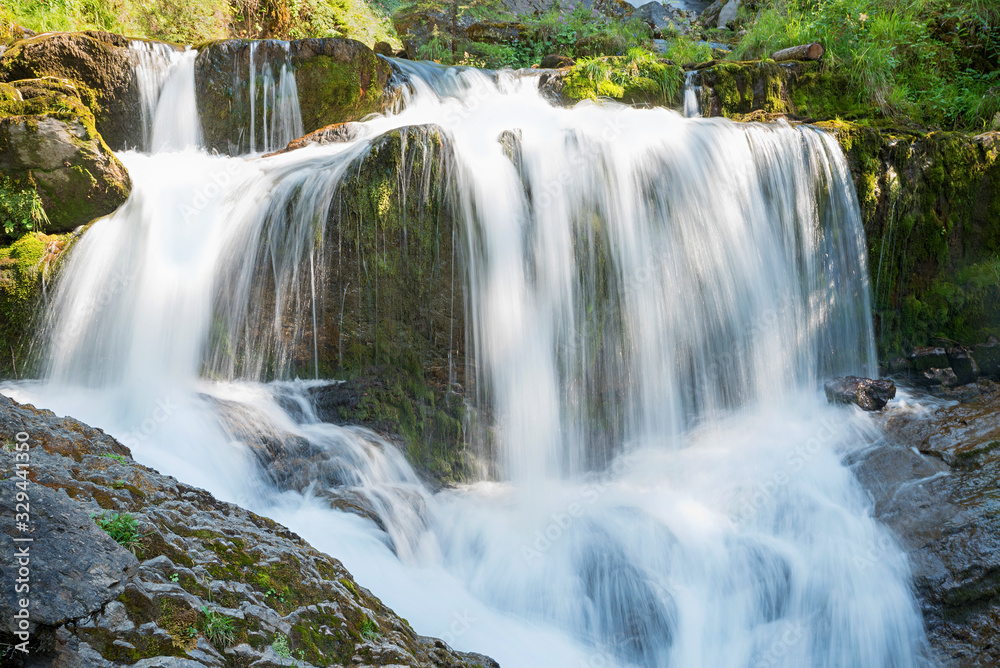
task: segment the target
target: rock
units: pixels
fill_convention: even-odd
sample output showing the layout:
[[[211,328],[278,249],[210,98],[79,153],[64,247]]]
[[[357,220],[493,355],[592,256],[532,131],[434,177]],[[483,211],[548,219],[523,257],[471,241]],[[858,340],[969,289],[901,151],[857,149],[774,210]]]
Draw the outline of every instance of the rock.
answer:
[[[984,394],[968,402],[941,406],[928,411],[885,410],[878,419],[886,434],[887,444],[867,450],[852,467],[860,482],[875,498],[875,516],[895,532],[910,562],[930,643],[942,665],[977,667],[1000,665],[1000,599],[996,575],[1000,570],[1000,507],[997,502],[995,481],[1000,474],[1000,385],[980,380]]]
[[[249,149],[251,46],[257,67],[269,62],[279,69],[282,64],[290,66],[294,72],[304,130],[308,133],[332,124],[358,120],[372,113],[384,111],[394,100],[389,85],[392,70],[391,65],[359,41],[337,38],[294,40],[290,42],[229,40],[210,43],[200,49],[195,66],[199,111],[206,148],[236,155]],[[263,79],[257,76],[258,110]],[[234,72],[247,73],[234,80]]]
[[[976,345],[973,350],[972,357],[979,368],[982,375],[994,377],[995,378],[1000,377],[1000,342],[995,337],[991,337],[990,341],[984,344]]]
[[[660,1],[655,0],[643,5],[635,10],[634,16],[642,19],[652,28],[654,37],[660,37],[662,33],[672,27],[677,28],[677,24],[674,20],[673,14]]]
[[[14,509],[18,493],[25,494],[30,510],[30,531],[17,530],[13,512],[0,514],[0,532],[10,538],[11,553],[25,549],[31,589],[22,594],[29,602],[31,632],[39,625],[55,627],[90,615],[100,610],[124,591],[126,581],[138,570],[138,562],[135,556],[120,546],[96,525],[90,514],[98,507],[89,508],[69,498],[66,493],[30,483],[21,491],[16,485],[17,477],[0,481],[0,501],[5,507]],[[6,632],[14,633],[18,630],[14,616],[20,609],[19,596],[12,585],[0,591],[0,609]],[[4,580],[12,584],[18,576],[17,562],[11,557],[0,568]],[[13,540],[30,538],[31,542],[17,543]],[[13,452],[7,456],[13,461]]]
[[[387,57],[394,57],[395,52],[391,45],[386,42],[381,41],[375,43],[373,49],[376,54],[381,55]]]
[[[37,192],[48,219],[44,227],[46,232],[65,232],[112,212],[126,200],[131,189],[131,182],[126,170],[95,129],[94,117],[80,99],[77,87],[65,80],[45,79],[13,82],[10,86],[18,92],[23,100],[6,103],[6,110],[18,114],[0,118],[0,172],[22,188],[32,188]]]
[[[82,100],[95,116],[97,129],[109,147],[115,150],[138,146],[142,143],[140,96],[133,63],[134,57],[127,38],[106,32],[93,31],[84,33],[48,33],[14,43],[0,58],[0,81],[9,82],[25,79],[52,77],[72,80],[77,86]]]
[[[338,561],[314,549],[287,528],[135,463],[128,449],[100,430],[0,396],[0,434],[29,433],[32,481],[29,487],[35,534],[39,539],[32,543],[31,571],[33,603],[33,665],[182,667],[226,665],[231,658],[246,666],[265,660],[277,632],[286,633],[293,654],[305,653],[300,665],[399,665],[456,668],[497,665],[479,655],[458,653],[443,643],[418,636],[407,623],[356,582]],[[101,507],[134,515],[146,535],[136,557],[113,542],[90,518],[90,512]],[[216,646],[200,631],[203,606],[231,620],[234,637],[230,647]],[[0,592],[3,621],[0,643],[17,642],[11,631],[13,587]],[[0,481],[0,499],[13,510],[14,481]],[[18,535],[11,512],[0,514],[0,532]],[[9,472],[14,467],[14,451],[4,448],[0,450],[0,467]],[[380,634],[361,638],[364,622],[376,624]],[[11,581],[9,558],[1,565],[5,581]],[[101,455],[125,456],[125,464]]]
[[[896,394],[896,388],[894,382],[886,379],[876,380],[852,376],[828,379],[823,386],[828,400],[834,403],[854,404],[866,411],[874,411],[881,410]]]
[[[740,0],[729,0],[720,10],[716,25],[719,28],[732,28],[732,24],[735,22],[740,4]]]
[[[356,122],[350,122],[330,125],[292,141],[283,149],[264,156],[268,157],[281,154],[313,144],[324,145],[334,143],[344,143],[353,141],[360,136],[364,126]]]
[[[717,25],[719,16],[724,4],[723,0],[715,0],[700,14],[700,20],[705,27],[711,28]]]
[[[573,66],[576,62],[575,60],[569,57],[557,54],[549,54],[542,59],[540,63],[540,67],[546,69],[559,69]]]
[[[980,370],[969,349],[965,348],[949,348],[947,351],[947,358],[951,368],[955,374],[959,385],[964,385],[975,382],[979,376]]]
[[[913,349],[909,357],[913,365],[914,371],[921,372],[934,368],[943,368],[949,366],[947,351],[941,347],[918,347]]]
[[[888,361],[888,369],[890,373],[899,374],[909,373],[912,369],[912,363],[904,357],[897,356]]]
[[[933,387],[933,386],[949,388],[955,387],[962,384],[956,374],[949,366],[945,368],[931,368],[924,371],[918,375],[918,382],[925,385]]]
[[[608,17],[617,19],[628,18],[634,15],[635,11],[634,6],[624,0],[595,0],[593,4],[593,10],[601,13]]]

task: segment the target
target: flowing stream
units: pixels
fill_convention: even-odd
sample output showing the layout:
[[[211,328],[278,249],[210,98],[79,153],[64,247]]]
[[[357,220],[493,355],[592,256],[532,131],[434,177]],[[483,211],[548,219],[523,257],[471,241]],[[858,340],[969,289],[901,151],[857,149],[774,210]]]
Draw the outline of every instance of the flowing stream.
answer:
[[[272,156],[217,156],[199,149],[192,51],[172,53],[147,122],[150,152],[121,153],[135,186],[128,203],[87,231],[64,265],[44,328],[44,375],[37,381],[6,384],[3,392],[104,428],[130,446],[139,461],[280,521],[338,560],[420,632],[494,657],[505,667],[902,667],[927,665],[924,631],[904,555],[871,516],[870,501],[841,460],[878,437],[863,414],[828,406],[818,387],[827,374],[876,373],[864,239],[850,175],[836,142],[816,129],[691,118],[670,110],[591,104],[556,109],[540,96],[535,78],[400,62],[413,83],[400,113],[368,120],[356,140]],[[329,381],[287,379],[282,322],[265,323],[245,365],[230,365],[219,341],[237,342],[260,308],[256,258],[267,257],[277,299],[304,319],[315,318],[315,266],[325,237],[316,230],[347,167],[375,138],[396,127],[439,124],[453,149],[455,205],[464,225],[469,351],[475,360],[475,401],[488,404],[496,425],[494,479],[432,494],[395,448],[370,432],[319,422],[308,391]],[[247,75],[263,77],[270,115],[251,131],[250,146],[270,150],[301,131],[293,79],[283,66],[264,65]],[[261,435],[307,448],[314,463],[281,473],[306,484],[284,485],[261,464]],[[518,165],[498,139],[507,130],[518,138]],[[371,519],[338,510],[347,499],[368,509]]]

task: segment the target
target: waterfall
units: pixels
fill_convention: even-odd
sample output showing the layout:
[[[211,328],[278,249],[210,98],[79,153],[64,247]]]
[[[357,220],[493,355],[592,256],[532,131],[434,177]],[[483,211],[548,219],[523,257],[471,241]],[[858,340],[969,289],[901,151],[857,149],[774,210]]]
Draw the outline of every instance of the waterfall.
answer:
[[[684,116],[690,118],[701,116],[699,99],[701,87],[694,84],[694,80],[699,74],[695,69],[686,73],[683,94],[683,110]]]
[[[423,634],[442,636],[455,647],[489,653],[506,666],[902,667],[927,665],[924,633],[904,554],[871,515],[870,502],[842,460],[878,437],[866,416],[827,404],[819,389],[826,374],[875,372],[865,240],[846,162],[832,138],[811,127],[688,118],[669,110],[586,103],[571,109],[554,108],[540,96],[535,78],[400,62],[412,85],[400,113],[366,121],[356,140],[263,158],[220,157],[197,150],[121,154],[135,186],[127,204],[89,229],[65,262],[41,336],[46,343],[44,379],[3,385],[3,392],[102,427],[128,444],[138,460],[286,524],[346,567]],[[337,388],[334,381],[291,379],[298,369],[313,376],[317,359],[294,360],[317,351],[317,272],[340,251],[329,215],[352,165],[391,129],[437,124],[448,146],[445,193],[461,222],[468,334],[476,401],[494,417],[497,478],[432,494],[392,445],[367,430],[323,424],[314,410],[313,393]],[[269,149],[292,130],[290,70],[262,63],[247,73],[266,102],[252,108],[251,153]]]
[[[280,62],[273,62],[269,56],[273,50],[265,49],[258,55],[257,42],[253,42],[250,47],[249,66],[250,125],[247,130],[250,153],[267,153],[284,148],[290,141],[304,135],[294,71],[289,61],[289,42],[274,42],[282,47]],[[275,79],[275,67],[279,76]]]

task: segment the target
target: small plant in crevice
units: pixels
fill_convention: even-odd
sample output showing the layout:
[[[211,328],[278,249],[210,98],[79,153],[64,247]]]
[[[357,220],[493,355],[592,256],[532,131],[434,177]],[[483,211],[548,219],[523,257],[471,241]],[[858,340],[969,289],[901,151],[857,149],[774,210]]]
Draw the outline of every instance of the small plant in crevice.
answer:
[[[176,573],[172,573],[169,577],[170,581],[174,583],[178,583],[179,579],[179,575]]]
[[[135,554],[141,545],[143,537],[139,532],[139,527],[137,519],[129,513],[120,513],[112,511],[105,511],[99,515],[95,513],[91,515],[97,525],[121,546]]]
[[[202,617],[202,629],[205,636],[213,645],[223,648],[230,646],[235,641],[235,628],[233,619],[214,610],[210,609],[206,604],[201,607]]]
[[[361,637],[368,641],[378,641],[381,637],[381,633],[377,624],[372,620],[366,617],[362,623],[361,628]]]
[[[101,455],[101,457],[112,459],[126,466],[127,461],[123,455],[111,453],[106,453]]]
[[[283,661],[287,659],[292,660],[293,655],[289,643],[289,638],[285,635],[280,633],[276,634],[271,646],[276,655]],[[300,650],[300,658],[305,655]]]
[[[6,235],[16,237],[28,232],[40,232],[49,221],[37,191],[31,186],[25,187],[9,178],[0,175],[0,223]]]

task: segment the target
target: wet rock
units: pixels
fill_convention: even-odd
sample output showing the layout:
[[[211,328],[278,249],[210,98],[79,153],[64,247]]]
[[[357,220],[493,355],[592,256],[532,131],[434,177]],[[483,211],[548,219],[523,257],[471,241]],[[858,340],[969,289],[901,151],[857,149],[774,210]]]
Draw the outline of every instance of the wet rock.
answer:
[[[364,126],[356,122],[350,122],[330,125],[291,141],[284,149],[263,156],[268,157],[289,152],[312,144],[325,145],[333,143],[344,143],[353,141],[361,136]]]
[[[389,85],[392,69],[389,63],[363,44],[354,40],[337,38],[295,40],[288,42],[265,40],[254,42],[246,40],[226,40],[212,43],[200,49],[195,66],[198,106],[206,147],[235,155],[249,149],[251,106],[250,75],[252,54],[255,67],[263,67],[266,62],[279,69],[283,63],[293,69],[298,94],[304,131],[309,133],[332,124],[358,120],[372,113],[383,111],[394,99]],[[263,77],[256,76],[254,92],[257,110],[263,108]],[[234,78],[234,72],[244,72],[245,76]]]
[[[974,382],[979,376],[980,370],[969,349],[965,348],[950,348],[946,351],[949,364],[956,376],[959,385],[963,385]]]
[[[901,357],[897,356],[888,361],[888,372],[896,374],[905,374],[911,372],[913,367],[911,361]]]
[[[45,593],[32,603],[34,665],[93,666],[222,666],[234,659],[241,665],[266,665],[277,633],[287,634],[291,651],[305,653],[300,665],[398,665],[456,668],[497,665],[484,657],[456,652],[440,641],[423,638],[351,577],[338,561],[315,550],[287,528],[136,463],[127,448],[96,428],[0,397],[0,432],[9,434],[28,432],[33,482],[29,486],[36,538],[32,545],[32,590]],[[89,517],[101,508],[134,515],[144,536],[136,557],[113,542]],[[234,638],[227,644],[212,641],[201,632],[204,608],[230,619]],[[18,640],[10,632],[12,587],[0,594],[5,621],[0,631],[0,642],[9,644]],[[0,499],[13,509],[13,480],[0,481]],[[11,512],[0,515],[0,532],[18,535]],[[0,468],[10,471],[14,464],[14,450],[0,448]],[[380,633],[363,635],[366,624],[375,624]],[[124,456],[125,463],[101,455]],[[7,580],[8,563],[0,565]]]
[[[962,384],[956,374],[949,366],[945,368],[931,368],[924,371],[917,376],[917,381],[925,386],[936,387],[952,388]]]
[[[940,664],[974,668],[1000,665],[1000,581],[996,578],[1000,570],[1000,511],[995,492],[1000,469],[1000,385],[981,380],[982,394],[969,402],[949,403],[918,396],[916,400],[928,406],[923,411],[900,407],[884,411],[878,418],[889,444],[866,451],[853,466],[856,474],[875,499],[875,515],[893,529],[908,554],[929,637]]]
[[[549,54],[542,59],[540,63],[540,67],[546,69],[557,69],[575,66],[575,60],[569,57],[557,54]]]
[[[915,347],[909,358],[913,365],[914,371],[921,372],[934,368],[944,368],[949,366],[947,351],[943,347],[929,346],[923,347]]]
[[[386,42],[381,41],[375,43],[373,49],[376,54],[381,55],[387,57],[394,57],[395,53],[391,45]]]
[[[852,376],[828,379],[823,386],[828,400],[834,403],[854,404],[866,411],[874,411],[881,410],[896,394],[896,387],[893,381],[885,379],[877,380]]]
[[[0,58],[0,81],[9,82],[25,79],[52,77],[71,80],[78,86],[81,98],[95,116],[97,130],[114,151],[142,144],[142,129],[139,91],[133,64],[134,55],[129,48],[129,40],[122,36],[100,31],[81,33],[47,33],[14,43]]]

